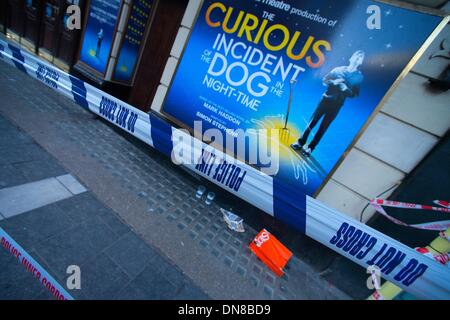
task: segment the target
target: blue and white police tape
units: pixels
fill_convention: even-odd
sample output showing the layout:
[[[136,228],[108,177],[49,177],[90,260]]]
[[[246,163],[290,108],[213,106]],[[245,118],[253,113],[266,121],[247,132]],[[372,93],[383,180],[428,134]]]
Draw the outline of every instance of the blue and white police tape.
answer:
[[[197,165],[187,161],[181,164],[219,186],[278,219],[290,224],[309,236],[364,267],[374,264],[379,265],[382,277],[398,285],[418,298],[439,299],[450,299],[450,275],[445,267],[421,255],[415,251],[359,222],[325,206],[313,198],[303,195],[241,161],[235,159],[191,136],[186,132],[172,126],[164,120],[155,115],[145,113],[122,101],[64,72],[34,56],[19,49],[6,41],[0,40],[0,56],[2,60],[16,67],[68,97],[82,107],[100,116],[170,157],[175,163],[174,154],[187,149],[185,154],[198,156],[201,160]]]

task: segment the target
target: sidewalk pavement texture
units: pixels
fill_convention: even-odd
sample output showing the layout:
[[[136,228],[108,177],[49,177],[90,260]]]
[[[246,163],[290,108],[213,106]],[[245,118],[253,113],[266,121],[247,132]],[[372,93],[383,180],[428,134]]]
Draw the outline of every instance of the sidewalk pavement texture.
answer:
[[[27,197],[28,203],[17,202],[15,207],[45,201],[56,194],[57,187],[49,177],[60,177],[67,172],[51,155],[40,147],[25,133],[0,116],[0,226],[5,230],[48,272],[64,287],[68,276],[66,272],[68,265],[78,265],[81,270],[81,290],[75,290],[69,293],[77,299],[204,299],[208,298],[190,279],[133,231],[112,210],[101,203],[92,192],[84,190],[72,191],[66,190],[67,196],[62,200],[40,205],[35,209],[20,213],[14,213],[14,206],[5,206],[9,195],[16,193],[20,196]],[[52,295],[4,248],[0,248],[0,299],[51,299]]]
[[[88,191],[34,210],[11,217],[0,217],[0,226],[65,287],[67,265],[80,265],[82,289],[73,294],[74,298],[87,299],[311,299],[364,299],[371,293],[366,287],[367,274],[364,269],[228,193],[171,163],[170,159],[140,141],[81,108],[68,99],[10,66],[0,61],[0,189],[58,176],[70,174],[83,184]],[[49,298],[49,294],[3,249],[0,253],[0,298]],[[285,276],[278,278],[248,250],[248,245],[262,228],[268,229],[295,254],[287,267]],[[245,219],[246,233],[235,233],[228,229],[222,218],[220,208],[230,209]],[[209,206],[194,196],[199,183],[218,194],[216,200]]]

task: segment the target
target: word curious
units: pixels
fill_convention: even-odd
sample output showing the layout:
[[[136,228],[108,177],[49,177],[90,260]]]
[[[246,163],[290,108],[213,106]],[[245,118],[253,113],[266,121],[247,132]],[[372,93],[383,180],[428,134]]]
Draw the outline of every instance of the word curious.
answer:
[[[238,38],[245,38],[247,41],[256,45],[262,41],[265,47],[272,52],[278,52],[285,50],[286,55],[292,60],[297,61],[305,59],[307,65],[312,68],[319,68],[325,63],[325,56],[324,51],[332,51],[331,44],[325,40],[316,40],[314,36],[308,36],[302,47],[298,45],[306,39],[301,39],[302,32],[298,31],[292,33],[284,24],[274,24],[270,25],[267,19],[261,19],[250,13],[241,10],[236,14],[234,13],[235,9],[231,6],[227,8],[225,5],[219,2],[215,2],[208,7],[205,17],[206,23],[213,28],[221,28],[226,34],[236,34]],[[282,35],[278,37],[275,44],[272,35]]]

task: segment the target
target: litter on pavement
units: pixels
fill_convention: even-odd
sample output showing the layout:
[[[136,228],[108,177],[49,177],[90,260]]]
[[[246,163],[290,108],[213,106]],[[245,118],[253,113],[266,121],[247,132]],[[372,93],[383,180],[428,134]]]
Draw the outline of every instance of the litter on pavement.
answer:
[[[283,267],[284,268],[293,255],[291,251],[287,249],[284,245],[265,229],[263,229],[255,238],[251,243],[249,247],[255,255],[275,273],[278,277],[282,277],[284,273]]]

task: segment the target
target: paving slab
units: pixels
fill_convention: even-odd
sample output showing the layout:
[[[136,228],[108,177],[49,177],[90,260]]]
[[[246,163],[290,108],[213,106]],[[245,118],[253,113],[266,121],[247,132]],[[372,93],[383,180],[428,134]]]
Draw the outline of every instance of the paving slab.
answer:
[[[5,188],[0,190],[0,211],[4,217],[10,217],[39,208],[58,201],[71,197],[73,194],[68,191],[56,178],[50,178],[13,187]]]
[[[115,263],[121,267],[130,278],[134,278],[144,271],[147,266],[152,260],[157,253],[149,247],[144,244],[142,240],[132,232],[128,232],[113,245],[106,249],[105,254]]]
[[[82,271],[82,283],[81,283],[83,292],[88,296],[96,299],[97,300],[110,300],[115,298],[123,287],[131,281],[130,277],[126,275],[124,271],[105,254],[102,254],[87,261],[82,265],[80,267]],[[156,291],[154,287],[152,291]]]
[[[77,195],[83,193],[87,191],[88,190],[75,179],[71,174],[66,174],[68,175],[64,175],[56,177],[57,180],[70,192],[74,195]]]

